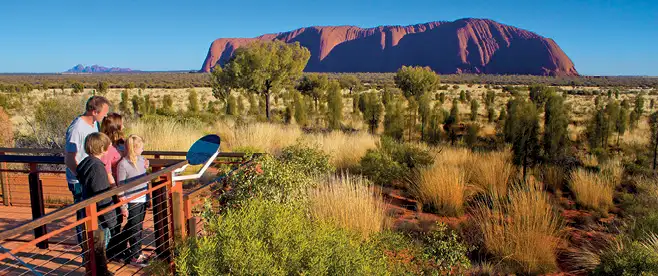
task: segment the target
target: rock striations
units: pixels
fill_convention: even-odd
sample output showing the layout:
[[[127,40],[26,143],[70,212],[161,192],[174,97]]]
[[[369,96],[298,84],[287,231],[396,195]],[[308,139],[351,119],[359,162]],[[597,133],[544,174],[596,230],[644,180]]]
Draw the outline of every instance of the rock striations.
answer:
[[[468,18],[449,22],[433,22],[408,26],[383,26],[365,29],[353,26],[317,27],[302,28],[288,32],[264,35],[254,38],[221,38],[214,41],[211,45],[201,70],[207,72],[218,63],[222,64],[227,61],[236,49],[256,40],[272,40],[276,39],[291,43],[298,42],[312,53],[305,70],[309,72],[394,72],[403,65],[429,66],[438,73],[444,74],[459,73],[520,74],[566,76],[578,75],[573,63],[552,39],[543,37],[532,32],[486,19],[472,19]]]

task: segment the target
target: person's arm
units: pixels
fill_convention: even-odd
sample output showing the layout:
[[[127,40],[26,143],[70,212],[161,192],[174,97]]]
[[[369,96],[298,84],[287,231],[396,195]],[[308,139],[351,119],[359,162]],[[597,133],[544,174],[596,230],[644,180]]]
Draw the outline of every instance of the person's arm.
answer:
[[[123,184],[124,184],[125,181],[127,177],[127,173],[123,162],[119,162],[117,165],[117,176],[116,183],[117,187]],[[127,204],[123,204],[125,205],[121,205],[121,212],[123,216],[127,217],[128,215],[128,208]],[[120,201],[121,200],[125,200],[125,198],[124,193],[121,193],[117,195]]]
[[[75,175],[77,176],[76,169],[78,164],[75,158],[77,152],[70,152],[66,151],[68,152],[65,155],[65,164],[68,169]]]

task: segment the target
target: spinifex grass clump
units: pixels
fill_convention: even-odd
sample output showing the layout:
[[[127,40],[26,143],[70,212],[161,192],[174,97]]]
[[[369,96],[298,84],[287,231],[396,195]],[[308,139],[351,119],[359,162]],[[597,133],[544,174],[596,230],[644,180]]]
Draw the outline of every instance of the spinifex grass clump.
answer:
[[[515,272],[527,274],[535,274],[555,271],[557,267],[556,258],[556,252],[561,235],[561,223],[558,214],[554,212],[547,196],[539,185],[533,181],[528,181],[528,185],[518,186],[512,189],[508,199],[494,199],[491,207],[486,203],[481,203],[475,208],[473,213],[474,221],[481,231],[485,249],[507,267]]]
[[[431,167],[420,170],[419,175],[413,182],[412,190],[416,197],[424,204],[428,204],[434,208],[438,214],[450,216],[463,216],[467,185],[465,172],[458,167],[441,163],[436,163]]]
[[[473,156],[472,161],[468,164],[471,168],[470,182],[474,185],[483,190],[489,195],[498,195],[503,196],[507,194],[509,180],[514,169],[510,161],[511,159],[509,152],[491,152],[489,153],[479,153]]]
[[[355,232],[366,238],[382,230],[386,224],[385,206],[380,195],[375,191],[367,180],[361,177],[350,176],[348,173],[340,176],[330,176],[323,178],[317,188],[311,190],[309,194],[310,198],[310,206],[311,213],[315,219],[323,221],[331,222],[341,227]]]
[[[612,205],[613,207],[613,194],[615,186],[600,175],[593,172],[589,172],[583,169],[579,169],[572,172],[569,185],[571,190],[574,194],[576,199],[576,202],[586,208],[599,211],[605,214]]]

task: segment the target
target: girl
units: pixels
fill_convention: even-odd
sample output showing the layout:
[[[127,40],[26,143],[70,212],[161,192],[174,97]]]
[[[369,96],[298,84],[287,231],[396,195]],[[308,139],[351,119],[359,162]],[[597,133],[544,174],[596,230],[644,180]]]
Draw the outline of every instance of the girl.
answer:
[[[123,227],[121,235],[125,241],[130,244],[126,251],[126,261],[132,264],[142,266],[147,265],[147,257],[142,254],[141,245],[143,223],[145,216],[147,196],[143,195],[130,201],[127,206],[128,212],[127,224]],[[118,164],[117,169],[117,182],[121,185],[128,183],[135,179],[145,175],[146,173],[146,159],[141,155],[144,147],[144,141],[140,136],[134,135],[130,135],[125,142],[125,155]],[[131,197],[148,189],[148,183],[143,183],[126,191],[122,199]]]
[[[117,166],[122,157],[124,148],[123,120],[121,115],[116,113],[109,113],[103,120],[101,124],[101,132],[107,135],[110,139],[111,143],[106,154],[100,159],[103,163],[105,167],[110,185],[112,188],[116,187],[117,170]],[[110,231],[112,238],[109,242],[107,254],[110,259],[116,259],[118,254],[125,249],[120,246],[120,236],[119,234],[121,226],[124,220],[128,215],[127,209],[123,208],[116,208],[116,217],[117,223]],[[113,199],[114,203],[118,203],[119,199],[116,195]]]

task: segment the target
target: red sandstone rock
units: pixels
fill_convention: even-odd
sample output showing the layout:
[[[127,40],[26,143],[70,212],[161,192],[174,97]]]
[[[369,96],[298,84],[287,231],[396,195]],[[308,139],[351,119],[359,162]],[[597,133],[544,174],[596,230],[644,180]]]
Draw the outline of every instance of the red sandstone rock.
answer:
[[[453,22],[433,22],[408,26],[383,26],[364,29],[353,26],[335,26],[302,28],[288,32],[264,35],[254,38],[221,38],[214,41],[211,45],[201,70],[207,72],[218,62],[222,64],[227,61],[236,49],[256,40],[281,40],[287,42],[298,42],[309,49],[312,55],[304,71],[313,72],[394,72],[403,65],[429,66],[439,74],[462,73],[514,74],[550,75],[569,76],[578,75],[573,63],[553,40],[525,30],[486,19],[461,19]]]

